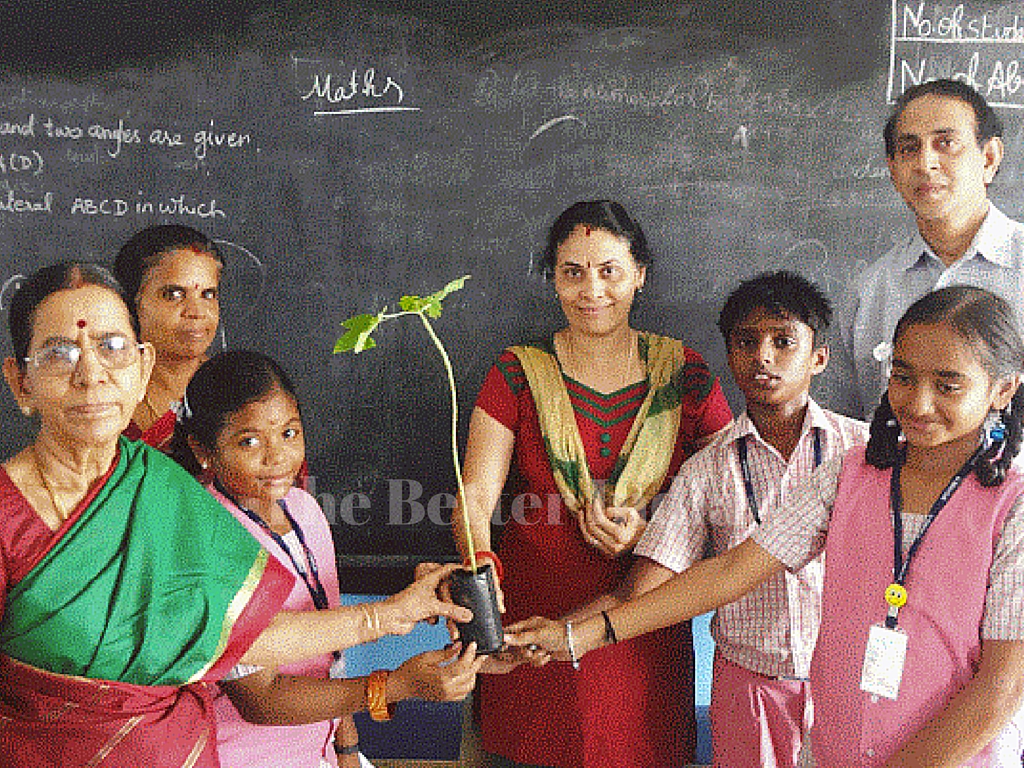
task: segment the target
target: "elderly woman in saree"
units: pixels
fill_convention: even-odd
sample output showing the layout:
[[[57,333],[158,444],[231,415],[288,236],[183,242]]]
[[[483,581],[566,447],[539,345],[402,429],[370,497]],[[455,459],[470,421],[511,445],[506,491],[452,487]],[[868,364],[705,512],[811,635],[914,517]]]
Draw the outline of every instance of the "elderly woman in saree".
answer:
[[[21,411],[40,424],[34,441],[0,466],[0,766],[217,767],[211,685],[239,662],[272,667],[408,630],[420,619],[436,615],[469,617],[465,610],[439,602],[434,591],[447,569],[439,569],[371,611],[348,607],[307,613],[280,612],[294,579],[207,491],[169,458],[121,434],[142,398],[155,360],[152,347],[137,341],[137,330],[115,280],[102,268],[72,261],[45,268],[26,279],[11,302],[9,321],[14,356],[4,360],[4,375]]]

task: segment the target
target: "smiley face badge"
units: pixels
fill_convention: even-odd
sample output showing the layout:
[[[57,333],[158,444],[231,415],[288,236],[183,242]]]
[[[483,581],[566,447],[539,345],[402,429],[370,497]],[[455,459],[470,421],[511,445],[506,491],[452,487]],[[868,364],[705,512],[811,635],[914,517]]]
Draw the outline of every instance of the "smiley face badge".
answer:
[[[907,593],[906,588],[897,583],[892,583],[885,589],[885,601],[890,607],[898,609],[904,606],[907,601]]]
[[[901,584],[895,583],[891,583],[886,589],[884,594],[885,600],[889,607],[888,609],[885,626],[891,629],[896,628],[899,610],[907,603],[907,590]]]

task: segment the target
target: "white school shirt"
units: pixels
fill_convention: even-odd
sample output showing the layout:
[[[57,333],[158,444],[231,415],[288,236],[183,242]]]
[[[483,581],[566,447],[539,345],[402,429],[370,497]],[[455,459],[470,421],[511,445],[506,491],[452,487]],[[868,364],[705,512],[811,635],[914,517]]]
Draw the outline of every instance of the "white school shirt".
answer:
[[[867,442],[867,424],[822,409],[811,399],[799,439],[788,461],[761,437],[745,412],[702,450],[683,463],[666,496],[655,513],[634,552],[678,573],[704,557],[709,544],[715,556],[743,542],[757,526],[749,506],[737,450],[739,439],[747,437],[748,465],[760,519],[766,522],[815,469],[814,430],[819,429],[823,463],[843,455],[850,447]],[[725,658],[747,669],[771,677],[807,677],[820,622],[822,578],[822,564],[819,558],[795,573],[780,572],[752,592],[717,611],[710,626],[717,648]]]

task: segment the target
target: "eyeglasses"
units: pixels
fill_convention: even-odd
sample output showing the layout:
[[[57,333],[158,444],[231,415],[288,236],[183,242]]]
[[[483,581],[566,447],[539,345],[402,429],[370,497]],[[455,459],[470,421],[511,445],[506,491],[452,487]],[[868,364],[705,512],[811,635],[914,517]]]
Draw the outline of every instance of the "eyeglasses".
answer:
[[[30,356],[23,359],[25,363],[31,366],[42,375],[55,377],[68,376],[74,372],[81,358],[83,350],[78,344],[68,341],[48,345],[38,350]],[[138,360],[140,351],[146,345],[132,342],[128,337],[117,334],[110,334],[94,340],[93,347],[100,363],[106,370],[115,370],[127,368]]]

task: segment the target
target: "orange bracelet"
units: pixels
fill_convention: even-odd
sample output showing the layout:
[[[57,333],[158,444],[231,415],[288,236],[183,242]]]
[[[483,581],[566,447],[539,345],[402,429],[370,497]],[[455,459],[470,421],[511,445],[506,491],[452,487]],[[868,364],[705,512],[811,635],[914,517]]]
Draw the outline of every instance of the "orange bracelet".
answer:
[[[366,688],[366,701],[369,714],[374,721],[383,722],[391,720],[394,712],[394,705],[387,703],[386,686],[389,672],[385,670],[376,670],[371,673],[367,679]]]
[[[504,581],[504,570],[500,559],[493,551],[476,551],[476,557],[479,565],[480,560],[489,560],[493,565],[498,582]],[[466,568],[470,568],[471,564],[467,558],[463,565]]]

